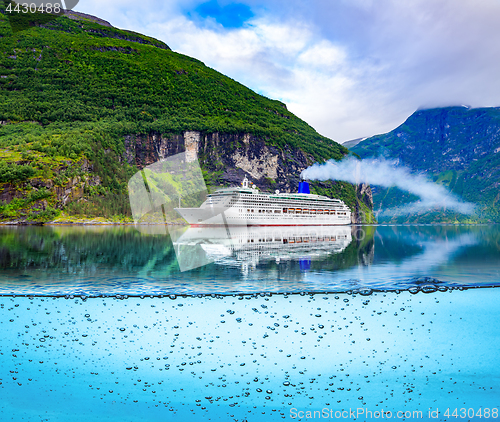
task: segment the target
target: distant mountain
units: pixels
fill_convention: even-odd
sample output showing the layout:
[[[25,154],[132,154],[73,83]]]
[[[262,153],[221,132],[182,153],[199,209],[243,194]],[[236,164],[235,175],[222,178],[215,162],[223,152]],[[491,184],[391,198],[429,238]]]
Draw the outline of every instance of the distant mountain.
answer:
[[[358,138],[356,139],[347,141],[342,143],[343,146],[349,149],[350,149],[359,143],[368,138]]]
[[[246,174],[262,190],[296,191],[301,171],[316,161],[342,158],[349,150],[319,133],[286,109],[285,104],[262,96],[194,59],[172,51],[165,43],[146,36],[112,27],[110,23],[88,15],[76,13],[50,20],[38,13],[23,15],[22,25],[30,29],[13,32],[6,15],[5,5],[0,3],[0,220],[45,221],[53,219],[62,211],[70,215],[84,215],[88,217],[131,217],[127,188],[127,180],[139,170],[165,157],[189,150],[197,153],[207,184],[212,188],[239,183]],[[355,211],[371,216],[371,193],[367,186],[356,186],[343,182],[314,183],[312,191],[340,197]]]
[[[500,108],[479,108],[473,109],[463,106],[420,110],[411,115],[402,125],[388,133],[371,137],[360,142],[349,148],[363,158],[372,157],[382,157],[395,160],[419,173],[427,175],[431,180],[447,187],[450,191],[467,201],[478,204],[477,215],[472,218],[476,221],[500,221]],[[413,201],[418,198],[394,188],[387,189],[373,187],[375,209],[382,209]],[[469,217],[444,212],[405,217],[400,217],[391,219],[398,222],[469,221]]]

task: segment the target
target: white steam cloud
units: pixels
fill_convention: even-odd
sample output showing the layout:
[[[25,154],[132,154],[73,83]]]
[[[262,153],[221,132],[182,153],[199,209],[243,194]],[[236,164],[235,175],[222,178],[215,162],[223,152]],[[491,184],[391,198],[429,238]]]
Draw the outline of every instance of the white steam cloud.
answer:
[[[303,179],[324,181],[329,180],[340,180],[358,184],[363,183],[381,186],[388,188],[394,186],[418,196],[421,200],[402,206],[383,210],[380,214],[389,215],[397,215],[428,211],[438,209],[451,210],[464,214],[470,214],[474,211],[475,205],[464,201],[449,192],[444,186],[433,183],[421,175],[412,174],[409,168],[396,166],[394,162],[381,159],[369,159],[359,160],[353,157],[349,157],[339,162],[331,160],[324,164],[315,164],[303,171],[301,175]]]

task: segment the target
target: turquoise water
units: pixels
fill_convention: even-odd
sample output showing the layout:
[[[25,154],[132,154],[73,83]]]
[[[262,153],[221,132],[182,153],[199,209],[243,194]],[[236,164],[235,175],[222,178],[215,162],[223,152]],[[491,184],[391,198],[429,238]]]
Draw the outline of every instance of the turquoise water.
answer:
[[[145,233],[130,227],[0,227],[0,294],[80,295],[219,294],[275,292],[342,292],[355,289],[391,290],[417,288],[427,285],[448,287],[495,286],[500,285],[500,226],[351,226],[327,228],[251,228],[232,232],[234,239],[227,238],[226,229],[206,230],[181,228],[171,232],[172,236]],[[180,271],[178,259],[184,268],[193,268],[188,271]],[[140,229],[155,232],[155,226]],[[282,243],[293,239],[295,243]]]
[[[350,241],[317,240],[288,249],[261,248],[220,253],[203,247],[210,264],[180,272],[175,247],[165,236],[144,235],[131,228],[7,228],[0,231],[0,330],[0,413],[2,420],[93,421],[236,420],[355,420],[373,420],[382,418],[400,420],[498,420],[500,375],[498,365],[500,337],[499,240],[497,227],[353,227]]]

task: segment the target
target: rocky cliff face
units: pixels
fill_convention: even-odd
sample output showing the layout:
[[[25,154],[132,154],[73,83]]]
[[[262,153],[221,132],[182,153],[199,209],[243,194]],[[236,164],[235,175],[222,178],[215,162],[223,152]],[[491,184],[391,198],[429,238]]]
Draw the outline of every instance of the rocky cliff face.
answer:
[[[152,132],[145,134],[123,136],[123,153],[117,156],[111,149],[104,149],[100,152],[109,160],[128,164],[140,169],[170,156],[185,152],[188,161],[199,160],[201,168],[206,171],[206,180],[209,189],[239,185],[245,176],[263,191],[297,192],[301,172],[315,162],[314,158],[298,148],[272,146],[250,133],[205,133],[198,131],[185,131],[179,134]],[[86,193],[101,185],[103,181],[94,165],[84,158],[75,162],[69,160],[56,167],[50,169],[50,175],[32,178],[21,183],[8,183],[0,184],[0,203],[10,204],[14,199],[24,200],[32,194],[44,197],[43,192],[49,192],[52,199],[27,200],[22,209],[33,216],[48,209],[50,202],[55,208],[64,209],[73,202],[87,201]],[[352,223],[363,223],[372,222],[373,196],[369,185],[352,185],[342,182],[311,182],[311,186],[326,190],[324,194],[344,200],[352,211]],[[25,221],[26,217],[18,220]]]
[[[373,210],[374,201],[373,198],[373,194],[370,185],[362,183],[362,184],[355,185],[356,191],[356,196],[359,202],[358,202],[356,202],[356,206],[351,219],[353,223],[365,223],[370,222],[371,219],[369,215],[366,215],[366,209]],[[361,201],[367,208],[361,207],[359,203]]]
[[[269,145],[251,133],[204,133],[197,131],[186,131],[181,134],[162,134],[155,132],[139,135],[127,135],[124,140],[125,150],[121,159],[132,165],[136,165],[140,169],[162,159],[186,151],[188,161],[199,159],[201,167],[213,176],[209,182],[211,189],[222,186],[238,186],[245,175],[263,191],[273,191],[278,189],[282,192],[297,192],[301,172],[313,163],[314,159],[299,149],[285,148]],[[367,221],[358,202],[365,204],[371,211],[373,205],[373,199],[370,187],[364,184],[353,186],[357,200],[353,208],[353,223],[361,223]],[[327,187],[329,183],[317,183]]]

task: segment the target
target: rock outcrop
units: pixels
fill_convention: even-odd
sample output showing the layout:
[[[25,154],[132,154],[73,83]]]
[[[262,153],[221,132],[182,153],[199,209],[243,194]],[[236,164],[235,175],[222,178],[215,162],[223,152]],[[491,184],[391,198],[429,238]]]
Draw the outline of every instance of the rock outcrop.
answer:
[[[141,169],[162,159],[186,151],[188,161],[199,159],[201,167],[216,177],[212,187],[238,185],[245,176],[263,191],[273,191],[277,189],[283,192],[297,192],[301,172],[314,162],[313,157],[309,156],[299,149],[288,148],[281,148],[274,146],[250,133],[204,133],[197,131],[186,131],[181,134],[162,134],[155,132],[139,135],[127,135],[124,140],[125,150],[121,159]],[[353,215],[352,223],[362,223],[370,220],[360,206],[359,201],[366,205],[370,213],[373,206],[373,197],[369,185],[361,184],[354,187],[357,199]]]

